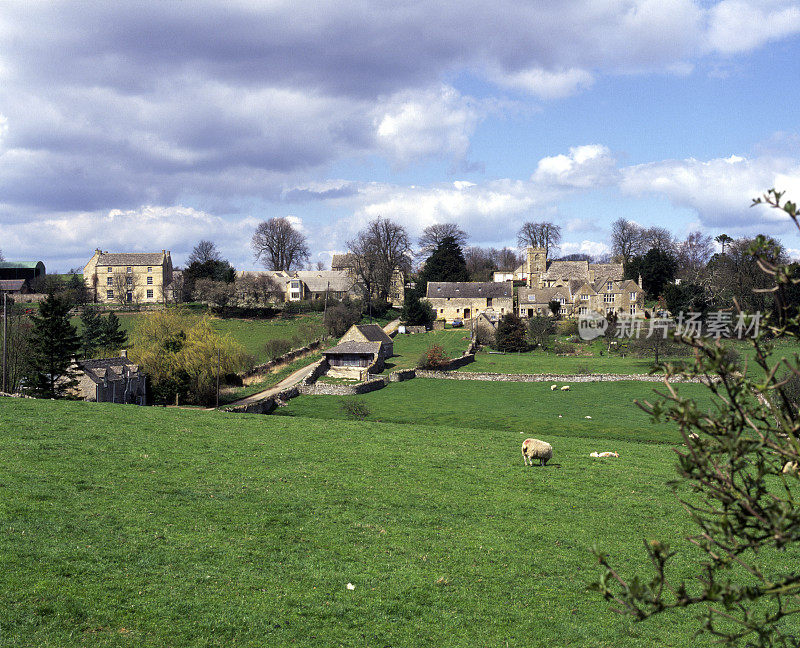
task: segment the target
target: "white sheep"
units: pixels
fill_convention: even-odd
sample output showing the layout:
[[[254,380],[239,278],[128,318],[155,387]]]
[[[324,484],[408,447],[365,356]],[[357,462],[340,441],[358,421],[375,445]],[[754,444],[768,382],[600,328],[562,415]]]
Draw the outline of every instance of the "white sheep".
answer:
[[[557,390],[558,386],[555,384],[554,384],[550,386],[551,391],[553,391]]]
[[[619,458],[619,452],[611,452],[605,451],[607,452],[594,452],[590,453],[590,457],[595,458],[605,458],[614,457]]]
[[[527,438],[522,445],[522,450],[523,460],[525,465],[533,465],[533,459],[539,459],[539,465],[544,466],[552,458],[553,448],[549,443],[533,438]]]
[[[568,391],[570,390],[570,386],[569,385],[565,385],[561,387],[561,391]]]

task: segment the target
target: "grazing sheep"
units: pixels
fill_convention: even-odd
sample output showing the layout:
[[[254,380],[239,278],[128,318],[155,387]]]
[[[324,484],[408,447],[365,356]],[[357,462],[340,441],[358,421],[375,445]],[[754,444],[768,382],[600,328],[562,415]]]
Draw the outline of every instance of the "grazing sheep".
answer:
[[[570,386],[568,385],[566,385],[561,387],[561,391],[568,391],[570,390]]]
[[[584,419],[592,419],[592,417],[588,415],[584,417],[586,418]]]
[[[533,459],[539,459],[539,465],[544,466],[552,457],[553,448],[549,443],[533,438],[527,438],[522,445],[522,454],[525,465],[533,465]]]
[[[787,474],[794,473],[798,472],[798,462],[788,462],[783,466],[782,473]]]
[[[551,391],[555,391],[558,387],[556,384],[554,384],[550,386]]]
[[[614,457],[619,458],[619,452],[592,452],[589,457],[596,458],[603,458]]]

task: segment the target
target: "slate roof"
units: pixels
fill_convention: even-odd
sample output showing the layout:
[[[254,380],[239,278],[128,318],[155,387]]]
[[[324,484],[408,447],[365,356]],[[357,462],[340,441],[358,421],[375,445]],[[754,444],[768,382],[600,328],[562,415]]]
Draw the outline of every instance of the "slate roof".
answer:
[[[392,339],[378,324],[366,324],[364,325],[356,325],[356,327],[370,342],[393,343]]]
[[[381,346],[380,342],[363,342],[347,341],[339,344],[329,349],[322,352],[325,355],[358,354],[368,354],[375,355],[379,354],[381,350]]]
[[[331,265],[332,270],[344,270],[352,267],[355,265],[352,253],[348,253],[344,254],[333,255]]]
[[[549,265],[546,272],[541,275],[541,279],[552,280],[564,279],[589,280],[589,265],[587,261],[552,261]]]
[[[518,288],[518,303],[519,307],[525,307],[525,305],[542,304],[547,304],[552,300],[564,297],[567,302],[572,302],[572,296],[568,288],[564,287],[552,287],[546,288]],[[530,296],[536,297],[534,302],[529,299]]]
[[[97,262],[98,265],[115,266],[157,266],[162,264],[166,256],[163,252],[156,253],[101,253]]]
[[[429,282],[427,286],[427,298],[513,298],[513,286],[508,282]]]
[[[0,279],[0,291],[5,291],[16,292],[21,291],[24,286],[26,285],[27,281],[26,279]]]
[[[79,360],[76,363],[77,368],[82,371],[95,383],[100,384],[104,380],[114,381],[121,380],[125,373],[134,374],[139,372],[139,366],[133,363],[129,359],[120,356],[112,358]]]
[[[591,264],[590,268],[594,270],[596,279],[600,279],[602,278],[616,280],[622,280],[624,275],[623,264],[619,263],[609,263],[605,264]]]
[[[328,290],[335,292],[346,292],[352,289],[353,285],[353,281],[350,275],[346,271],[340,270],[333,270],[329,271],[299,271],[295,274],[305,283],[309,291],[314,292],[324,292]]]

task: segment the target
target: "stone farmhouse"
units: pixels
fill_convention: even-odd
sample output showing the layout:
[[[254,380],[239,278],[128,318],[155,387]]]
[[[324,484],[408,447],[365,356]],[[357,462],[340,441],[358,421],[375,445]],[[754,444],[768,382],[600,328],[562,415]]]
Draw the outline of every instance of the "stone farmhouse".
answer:
[[[163,249],[160,253],[110,253],[97,249],[83,270],[84,282],[93,295],[94,301],[101,303],[154,303],[166,301],[172,289],[173,270],[170,252]]]
[[[476,317],[480,314],[485,314],[490,320],[496,320],[514,309],[513,286],[511,282],[429,282],[427,286],[426,300],[430,303],[436,315],[437,319],[449,321],[457,319],[467,320]]]
[[[333,255],[332,260],[331,267],[333,271],[344,271],[349,274],[354,284],[358,286],[358,278],[355,269],[356,265],[354,257],[351,253],[343,254]],[[401,307],[403,303],[405,294],[405,278],[402,272],[395,270],[392,275],[391,285],[389,293],[389,302],[396,307]],[[358,296],[363,296],[363,288],[361,288]]]
[[[356,324],[351,327],[340,340],[336,346],[323,352],[328,365],[327,376],[364,380],[369,373],[380,373],[384,368],[386,359],[393,355],[393,341],[378,324],[360,325]]]
[[[127,352],[123,351],[120,357],[112,358],[79,360],[75,362],[78,380],[76,395],[83,400],[94,402],[129,403],[141,405],[146,404],[146,376],[140,371],[139,367],[127,358]]]
[[[284,301],[291,302],[305,300],[323,300],[327,297],[333,299],[341,300],[346,297],[355,298],[361,296],[349,272],[340,270],[324,271],[255,271],[237,272],[237,276],[241,278],[246,275],[260,275],[267,276],[276,281],[283,291]]]

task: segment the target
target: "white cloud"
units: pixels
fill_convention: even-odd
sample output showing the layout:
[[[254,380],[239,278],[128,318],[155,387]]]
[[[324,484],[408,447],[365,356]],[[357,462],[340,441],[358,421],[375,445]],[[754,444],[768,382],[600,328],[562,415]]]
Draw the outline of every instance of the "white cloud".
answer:
[[[578,243],[574,242],[565,242],[559,245],[561,255],[564,256],[571,254],[581,253],[596,256],[610,253],[610,248],[607,243],[588,240],[584,240]]]
[[[708,43],[711,49],[726,54],[730,54],[752,50],[769,41],[779,40],[793,34],[800,32],[800,8],[795,3],[768,1],[757,2],[740,0],[724,0],[711,7],[708,11]]]
[[[375,120],[377,144],[395,164],[404,165],[428,157],[448,157],[461,162],[466,158],[472,133],[481,117],[481,113],[475,102],[461,95],[453,87],[442,86],[423,92],[403,92],[388,99],[378,110]]]
[[[8,123],[8,119],[2,114],[0,114],[0,148],[3,144],[3,142],[8,133],[9,128]]]
[[[521,90],[544,99],[556,99],[571,96],[591,86],[594,81],[593,75],[586,70],[575,68],[554,72],[539,68],[533,68],[525,70],[511,72],[495,71],[488,75],[494,82],[503,87]]]
[[[532,177],[535,182],[570,187],[597,187],[614,182],[617,175],[615,160],[606,146],[594,144],[569,148],[569,155],[560,154],[555,156],[541,158]]]

